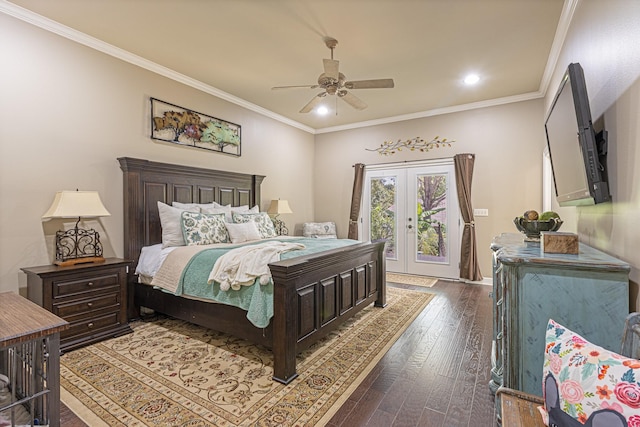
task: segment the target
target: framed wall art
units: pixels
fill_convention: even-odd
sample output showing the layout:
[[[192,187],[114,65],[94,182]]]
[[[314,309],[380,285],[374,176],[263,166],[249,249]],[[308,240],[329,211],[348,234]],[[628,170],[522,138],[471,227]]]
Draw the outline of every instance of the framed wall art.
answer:
[[[157,99],[151,97],[151,138],[181,145],[199,148],[236,156],[241,156],[241,125],[229,122]]]

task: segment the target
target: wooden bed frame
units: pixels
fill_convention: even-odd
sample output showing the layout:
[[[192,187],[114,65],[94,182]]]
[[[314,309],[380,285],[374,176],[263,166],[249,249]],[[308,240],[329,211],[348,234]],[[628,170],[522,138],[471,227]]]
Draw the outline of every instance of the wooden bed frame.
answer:
[[[138,283],[134,273],[142,247],[161,243],[161,230],[157,202],[209,203],[215,201],[223,205],[260,205],[260,186],[264,176],[220,171],[154,162],[131,158],[118,158],[124,177],[124,256],[133,262],[129,277],[129,318],[137,317],[137,307],[143,306],[174,317],[249,340],[272,349],[274,357],[274,380],[287,384],[296,377],[296,354],[326,335],[359,311],[372,303],[379,307],[386,306],[386,295],[384,242],[357,244],[342,248],[280,261],[269,265],[274,283],[274,316],[267,328],[257,328],[248,321],[244,310],[223,304],[214,304],[176,296]]]

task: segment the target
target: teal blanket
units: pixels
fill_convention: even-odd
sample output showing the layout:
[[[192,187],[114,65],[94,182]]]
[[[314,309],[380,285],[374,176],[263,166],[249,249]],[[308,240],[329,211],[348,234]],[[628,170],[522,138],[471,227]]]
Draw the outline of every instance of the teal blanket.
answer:
[[[213,285],[206,283],[217,258],[233,248],[228,247],[223,249],[206,249],[193,256],[183,271],[175,294],[195,297],[203,299],[211,300],[241,308],[247,311],[247,319],[257,327],[262,328],[266,327],[273,316],[273,281],[266,285],[255,283],[251,286],[244,286],[239,290],[221,291],[220,286],[216,281]],[[287,259],[359,243],[355,240],[345,239],[326,239],[301,238],[297,239],[289,239],[285,241],[305,244],[305,249],[286,252],[281,255],[281,259]]]

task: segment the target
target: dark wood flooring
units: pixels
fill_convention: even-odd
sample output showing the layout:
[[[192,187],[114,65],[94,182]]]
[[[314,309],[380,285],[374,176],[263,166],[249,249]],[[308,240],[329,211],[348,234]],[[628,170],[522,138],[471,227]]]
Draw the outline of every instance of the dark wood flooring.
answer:
[[[493,396],[488,387],[491,366],[490,355],[492,332],[492,309],[489,286],[469,284],[441,280],[433,287],[425,291],[437,293],[437,295],[382,359],[331,420],[328,427],[365,426],[382,426],[407,427],[412,426],[473,427],[491,427],[496,425]],[[394,285],[415,289],[425,290],[414,286]]]
[[[436,296],[382,359],[331,420],[328,427],[378,426],[393,427],[427,426],[458,427],[496,427],[493,397],[488,387],[490,376],[490,357],[492,326],[492,307],[489,295],[490,287],[486,286],[440,280],[434,287],[428,289],[406,285],[389,285],[436,293]],[[61,425],[67,427],[86,427],[84,423],[63,405],[61,412]]]

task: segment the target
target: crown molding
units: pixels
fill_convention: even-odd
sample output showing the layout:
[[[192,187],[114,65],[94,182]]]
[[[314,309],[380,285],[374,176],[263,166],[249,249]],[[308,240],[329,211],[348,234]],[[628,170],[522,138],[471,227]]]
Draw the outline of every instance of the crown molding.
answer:
[[[137,66],[157,74],[194,88],[265,116],[310,133],[315,133],[314,129],[280,115],[209,85],[134,54],[52,20],[4,0],[0,0],[0,12],[16,18],[50,32]]]
[[[580,0],[565,0],[550,53],[541,82],[539,91],[518,95],[430,110],[403,115],[395,116],[332,127],[315,129],[254,104],[209,85],[100,40],[9,2],[5,0],[0,0],[0,12],[16,18],[45,30],[53,33],[111,56],[222,99],[249,110],[312,134],[319,134],[335,132],[416,119],[518,102],[540,98],[545,96],[571,21],[574,12]]]
[[[349,124],[350,125],[339,126],[316,129],[315,134],[329,133],[353,129],[391,123],[422,118],[452,113],[507,104],[542,98],[544,94],[538,91],[524,94],[506,97],[447,107],[408,114]]]
[[[541,81],[539,90],[545,97],[547,92],[562,49],[574,14],[580,0],[564,0],[563,9],[561,13],[552,45],[550,51],[547,62]]]

